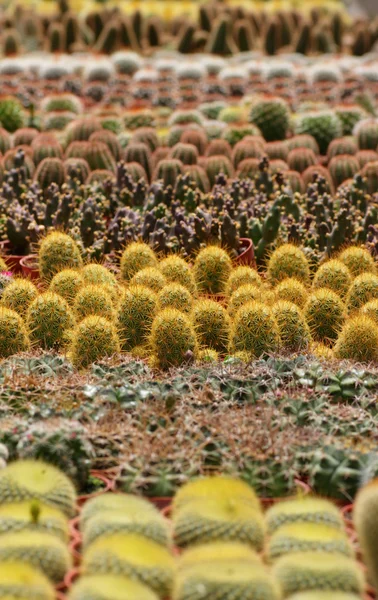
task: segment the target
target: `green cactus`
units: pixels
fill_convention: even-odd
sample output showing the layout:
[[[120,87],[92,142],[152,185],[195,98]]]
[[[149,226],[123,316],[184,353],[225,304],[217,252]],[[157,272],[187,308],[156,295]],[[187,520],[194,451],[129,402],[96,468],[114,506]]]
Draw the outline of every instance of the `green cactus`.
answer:
[[[65,344],[67,332],[74,326],[74,316],[66,300],[57,294],[50,292],[45,292],[37,297],[30,305],[27,312],[27,324],[29,331],[31,341],[46,349],[62,347]]]
[[[19,278],[17,278],[11,281],[4,290],[1,299],[2,304],[7,308],[16,312],[23,318],[25,318],[29,305],[38,297],[38,290],[31,280]]]
[[[29,336],[23,320],[18,313],[6,307],[0,306],[0,357],[5,358],[14,354],[28,350],[30,345]]]
[[[198,349],[195,331],[188,317],[178,310],[168,308],[157,314],[152,324],[150,339],[150,343],[153,354],[160,368],[165,369],[175,366],[179,366],[187,361],[195,359]]]
[[[3,128],[7,131],[13,133],[18,129],[23,127],[25,123],[25,115],[24,110],[20,102],[16,98],[8,97],[2,97],[0,100],[0,122]]]
[[[378,276],[373,273],[362,273],[356,277],[351,284],[346,299],[346,304],[349,311],[350,312],[356,311],[369,301],[378,298]]]
[[[289,110],[286,102],[282,99],[278,97],[276,98],[268,99],[257,102],[252,106],[249,117],[250,122],[251,122],[259,128],[266,141],[282,140],[286,138],[289,126]]]
[[[240,265],[232,270],[228,279],[225,291],[226,296],[230,298],[235,291],[243,285],[250,284],[260,287],[263,283],[261,277],[258,272],[254,269],[248,266],[244,265]]]
[[[105,318],[110,321],[114,320],[115,315],[112,298],[107,291],[104,285],[86,284],[79,289],[75,297],[73,308],[77,322],[81,321],[88,316],[93,315],[103,316]]]
[[[216,246],[208,246],[199,252],[195,259],[193,269],[195,279],[198,290],[203,293],[214,294],[224,293],[228,279],[232,269],[232,263],[230,258],[226,251]]]
[[[354,130],[354,134],[357,140],[358,146],[360,150],[376,150],[378,145],[378,124],[377,120],[372,118],[373,119],[365,119],[359,122],[356,126]]]
[[[328,167],[334,183],[335,187],[337,187],[342,184],[345,180],[353,178],[360,170],[359,164],[356,158],[352,156],[346,154],[344,155],[338,155],[333,157],[330,161]]]
[[[120,270],[121,279],[126,282],[129,282],[134,275],[139,271],[147,267],[158,267],[158,261],[154,252],[147,244],[140,242],[131,242],[125,249],[121,257]]]
[[[78,292],[84,285],[84,279],[81,273],[74,269],[64,269],[57,273],[52,279],[49,286],[49,291],[50,291],[61,296],[66,300],[70,307],[74,305],[75,298]]]
[[[207,299],[195,301],[192,312],[191,318],[197,337],[200,347],[207,347],[212,349],[221,354],[225,354],[229,345],[231,326],[231,320],[225,308],[217,302]]]
[[[89,366],[94,362],[114,355],[120,352],[120,344],[115,325],[101,316],[95,315],[90,315],[82,320],[72,332],[69,355],[73,363],[76,368],[85,368]]]
[[[377,512],[378,503],[377,486],[377,479],[374,479],[360,489],[355,499],[353,510],[353,520],[355,528],[357,532],[359,544],[361,548],[365,564],[367,564],[369,574],[375,587],[378,587],[378,559],[376,551],[376,541],[378,513]]]
[[[250,353],[256,358],[279,351],[281,343],[278,326],[276,321],[270,308],[258,301],[250,301],[239,309],[236,314],[232,326],[230,340],[230,347],[232,352],[245,351]]]
[[[188,314],[192,311],[193,300],[192,296],[188,289],[178,283],[166,283],[158,294],[158,309],[162,310],[166,308],[172,308]]]
[[[376,273],[376,267],[374,259],[367,249],[359,246],[350,246],[341,252],[337,258],[347,266],[352,276],[355,277],[363,273]]]
[[[183,174],[184,171],[183,164],[180,160],[171,158],[163,160],[160,160],[155,169],[153,179],[162,179],[164,187],[170,186],[173,188],[175,187],[178,177]]]
[[[310,344],[311,338],[311,334],[302,310],[294,303],[284,300],[280,300],[273,305],[272,310],[273,315],[276,321],[283,348],[295,352],[306,350]]]
[[[128,351],[136,347],[146,345],[151,328],[152,323],[157,311],[158,301],[157,295],[149,289],[139,285],[137,286],[130,286],[126,289],[121,297],[117,312],[116,324],[121,344],[123,350]]]
[[[308,297],[308,292],[306,286],[302,282],[295,278],[289,277],[282,280],[279,284],[275,286],[274,291],[277,300],[283,300],[291,302],[298,306],[299,308],[303,309],[307,301]]]
[[[132,285],[141,285],[148,288],[156,293],[163,289],[166,284],[166,280],[164,276],[158,268],[159,267],[147,267],[140,270],[131,278],[130,283]]]
[[[312,335],[315,340],[330,345],[334,343],[344,323],[346,316],[345,306],[339,295],[327,288],[321,288],[316,290],[310,295],[304,308],[304,313]]]
[[[358,152],[358,147],[354,137],[352,136],[347,136],[338,139],[332,140],[328,147],[327,154],[328,160],[330,160],[334,157],[340,155],[354,155]]]
[[[322,288],[328,288],[337,294],[344,299],[352,282],[352,278],[348,267],[340,260],[336,259],[332,259],[321,265],[318,269],[313,280],[313,286],[315,289]]]
[[[34,174],[34,180],[38,182],[42,190],[46,190],[50,185],[52,183],[56,183],[60,187],[65,183],[66,177],[63,161],[59,158],[44,158],[39,164]]]
[[[303,251],[299,248],[292,244],[283,244],[272,253],[267,264],[267,279],[272,285],[276,285],[286,278],[292,277],[297,279],[305,284],[308,284],[310,279],[310,268],[306,257]]]
[[[309,148],[301,147],[297,147],[290,151],[287,158],[287,163],[289,166],[289,168],[300,173],[304,172],[307,168],[311,166],[316,165],[318,161],[316,156],[313,150]]]
[[[196,284],[193,273],[188,263],[184,259],[177,255],[171,255],[160,261],[159,268],[168,282],[177,283],[185,287],[194,295],[196,294]]]
[[[295,125],[295,132],[298,134],[309,134],[313,136],[319,146],[319,150],[322,155],[326,155],[328,147],[331,141],[342,136],[342,125],[336,114],[330,110],[324,110],[322,111],[306,113],[298,116]]]
[[[41,242],[38,254],[38,260],[40,275],[46,282],[50,282],[53,276],[60,271],[66,268],[80,268],[82,265],[82,259],[79,248],[73,239],[69,235],[58,232],[51,232]]]

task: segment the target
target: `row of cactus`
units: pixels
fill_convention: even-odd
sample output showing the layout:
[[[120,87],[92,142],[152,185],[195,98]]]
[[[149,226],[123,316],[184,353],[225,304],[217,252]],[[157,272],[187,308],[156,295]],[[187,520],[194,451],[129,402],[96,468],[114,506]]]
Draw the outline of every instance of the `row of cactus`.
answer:
[[[64,9],[58,7],[54,14],[40,16],[29,8],[18,5],[13,14],[4,18],[4,28],[1,45],[4,56],[11,56],[25,51],[46,50],[56,53],[63,52],[84,52],[90,48],[106,55],[124,48],[148,54],[159,48],[177,48],[179,52],[186,54],[204,51],[223,56],[260,49],[268,55],[279,53],[282,49],[307,54],[315,54],[333,52],[349,52],[357,56],[367,53],[372,49],[378,37],[376,20],[350,20],[342,10],[326,10],[315,7],[307,17],[302,11],[291,9],[278,11],[272,15],[270,11],[250,10],[241,6],[231,7],[219,2],[206,3],[199,7],[197,19],[190,18],[185,13],[167,21],[155,15],[147,15],[140,11],[125,16],[119,8],[104,8],[91,11],[82,19],[71,10],[68,2],[64,2]]]
[[[152,249],[141,241],[128,244],[121,257],[119,279],[103,265],[91,263],[84,266],[79,247],[67,234],[54,232],[43,239],[39,249],[39,272],[47,291],[40,292],[30,279],[16,279],[9,281],[2,292],[1,357],[28,350],[31,342],[45,348],[66,348],[75,366],[85,367],[102,358],[126,351],[138,357],[152,356],[152,365],[165,369],[195,360],[215,361],[228,352],[242,356],[247,361],[282,350],[292,352],[305,350],[314,342],[313,350],[321,356],[370,362],[378,360],[378,277],[374,258],[362,247],[352,246],[342,251],[338,257],[321,264],[312,277],[310,263],[303,250],[292,244],[280,245],[271,255],[262,276],[250,266],[234,267],[228,252],[217,246],[208,246],[197,253],[192,269],[183,258],[173,255],[160,261]],[[224,296],[225,307],[210,297],[217,294]]]

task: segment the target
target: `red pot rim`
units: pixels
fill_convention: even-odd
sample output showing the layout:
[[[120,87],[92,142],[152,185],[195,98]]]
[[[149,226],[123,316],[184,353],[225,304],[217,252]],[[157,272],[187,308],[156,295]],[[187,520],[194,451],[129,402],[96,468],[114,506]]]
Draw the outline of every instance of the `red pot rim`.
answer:
[[[24,268],[28,270],[37,272],[38,271],[38,267],[37,263],[38,255],[34,254],[30,254],[21,258],[20,263],[20,265]],[[34,265],[32,266],[27,263],[32,260],[35,261]]]
[[[110,491],[113,491],[115,483],[114,480],[111,480],[106,476],[100,472],[95,471],[91,471],[91,476],[95,477],[105,483],[105,487],[100,490],[93,493],[84,495],[78,496],[77,503],[80,508],[86,501],[90,499],[104,494]]]
[[[77,567],[74,568],[69,570],[66,574],[64,581],[65,588],[70,589],[75,580],[81,575],[81,570]]]

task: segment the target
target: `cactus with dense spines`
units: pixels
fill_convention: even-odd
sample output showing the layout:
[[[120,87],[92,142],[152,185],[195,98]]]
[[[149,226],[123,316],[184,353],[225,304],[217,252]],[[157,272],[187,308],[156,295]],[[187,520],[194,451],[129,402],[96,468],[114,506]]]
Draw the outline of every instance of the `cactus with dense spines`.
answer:
[[[341,252],[337,258],[347,266],[352,276],[355,277],[363,273],[376,273],[376,267],[374,259],[367,249],[359,246],[350,246]]]
[[[125,249],[121,257],[120,270],[121,279],[126,282],[129,282],[136,273],[141,270],[148,267],[158,267],[158,261],[155,253],[148,245],[142,242],[131,242]]]
[[[303,147],[299,147],[290,151],[288,155],[287,162],[290,169],[301,173],[305,171],[309,167],[317,164],[317,158],[315,154],[311,149]]]
[[[274,286],[286,278],[292,277],[297,279],[305,284],[309,283],[310,275],[310,270],[307,258],[302,250],[294,245],[289,243],[290,244],[284,244],[276,249],[270,256],[267,266],[267,279]]]
[[[378,514],[377,510],[378,506],[377,484],[377,480],[374,479],[360,489],[355,499],[353,510],[353,522],[358,535],[358,540],[363,556],[365,564],[367,565],[369,574],[375,587],[378,587],[378,559],[376,549],[377,530]]]
[[[225,250],[216,246],[207,246],[198,253],[194,261],[193,272],[198,290],[204,293],[215,294],[224,293],[226,285],[232,269],[232,264],[231,259]]]
[[[361,175],[366,183],[366,189],[368,194],[373,194],[377,191],[378,187],[378,160],[373,161],[375,162],[370,162],[363,167],[361,171]]]
[[[196,188],[200,189],[202,192],[206,193],[210,191],[210,183],[206,172],[203,168],[198,165],[184,165],[183,170],[184,174],[187,174],[192,182],[194,182]]]
[[[302,351],[308,348],[311,340],[311,334],[302,310],[294,303],[284,300],[280,300],[272,306],[272,314],[276,321],[283,348],[295,352]]]
[[[221,304],[209,299],[197,300],[193,307],[191,318],[197,337],[200,347],[208,347],[213,349],[220,353],[224,354],[228,348],[231,328],[231,320],[226,310]]]
[[[266,550],[266,555],[269,561],[274,561],[282,556],[298,552],[323,552],[343,555],[349,557],[354,557],[354,552],[351,543],[348,539],[346,532],[337,529],[333,527],[318,523],[291,523],[280,527],[270,538]]]
[[[264,155],[264,151],[262,145],[257,142],[249,141],[242,140],[234,146],[232,156],[234,167],[237,168],[242,161],[250,158],[261,159]]]
[[[97,315],[90,315],[82,320],[72,332],[69,353],[71,359],[75,367],[80,368],[85,368],[89,366],[94,362],[119,353],[120,349],[120,344],[116,329],[113,323],[102,317]]]
[[[19,314],[13,310],[0,306],[0,357],[3,358],[10,356],[14,354],[28,350],[30,345],[29,336],[23,320]]]
[[[136,143],[131,143],[126,147],[125,152],[125,162],[136,162],[140,164],[144,169],[146,173],[147,177],[149,181],[151,180],[152,172],[151,152],[147,144],[140,142]]]
[[[262,284],[262,280],[258,272],[254,269],[246,265],[242,265],[237,267],[232,270],[228,279],[227,284],[225,290],[226,296],[230,297],[237,289],[243,285],[250,284],[260,287]]]
[[[31,156],[31,149],[27,146],[21,146],[23,147],[14,148],[6,152],[5,156],[4,154],[3,164],[5,171],[10,171],[15,168],[22,166],[26,173],[27,178],[30,179],[32,178],[35,171],[35,166]],[[26,151],[28,147],[29,152]]]
[[[286,500],[269,508],[266,514],[266,521],[269,533],[272,534],[281,528],[293,523],[324,525],[328,527],[332,527],[340,531],[344,531],[344,524],[341,513],[335,505],[330,501],[322,498],[318,498],[310,496]]]
[[[43,128],[47,131],[53,131],[51,130],[61,131],[65,130],[69,123],[71,123],[76,117],[75,113],[73,113],[66,111],[55,111],[47,113],[43,116]]]
[[[45,158],[39,163],[37,168],[34,174],[34,180],[38,182],[42,190],[46,190],[50,185],[52,183],[56,183],[60,188],[65,182],[66,176],[63,161],[59,158]]]
[[[90,174],[90,168],[86,160],[82,158],[69,158],[64,160],[63,164],[66,178],[78,179],[80,183],[84,183],[88,178]]]
[[[72,328],[74,324],[74,316],[68,304],[64,298],[52,292],[45,292],[37,297],[29,306],[27,313],[26,320],[31,341],[46,349],[61,347],[66,341],[65,336],[68,330]]]
[[[352,282],[351,274],[347,266],[341,261],[337,259],[332,259],[321,265],[315,274],[313,281],[313,286],[315,289],[322,288],[327,288],[338,294],[341,298],[345,297]]]
[[[113,171],[106,169],[96,169],[91,172],[88,177],[85,183],[89,186],[95,184],[100,184],[110,181],[115,180],[115,175]]]
[[[240,499],[236,498],[231,501],[220,496],[216,499],[206,499],[193,500],[185,506],[175,512],[173,518],[173,527],[175,543],[180,547],[221,541],[228,542],[243,542],[259,551],[263,548],[265,528],[262,512],[249,504]]]
[[[378,299],[374,299],[369,301],[361,307],[360,312],[363,315],[370,318],[371,319],[377,324],[378,324]]]
[[[253,551],[244,544],[233,542],[213,542],[208,544],[197,545],[187,551],[180,557],[173,595],[174,600],[186,600],[190,597],[194,600],[200,600],[203,594],[202,590],[206,590],[206,597],[210,599],[221,598],[225,600],[243,600],[251,600],[258,597],[262,600],[277,600],[280,596],[278,587],[269,575],[259,558]]]
[[[55,467],[41,461],[31,460],[21,460],[11,463],[5,468],[0,471],[0,505],[11,503],[26,502],[24,501],[40,502],[61,511],[68,517],[73,517],[76,509],[76,495],[74,485],[66,475]]]
[[[151,519],[158,519],[160,515],[156,507],[146,499],[131,494],[119,493],[115,494],[109,493],[97,495],[87,501],[80,512],[80,530],[84,532],[88,524],[92,518],[104,514],[129,514],[130,516],[137,517],[142,514]]]
[[[345,306],[340,296],[331,290],[326,288],[321,288],[316,290],[310,295],[304,308],[304,313],[312,335],[315,340],[329,345],[333,344],[337,338],[344,323],[346,316]]]
[[[302,282],[297,279],[292,277],[289,277],[284,279],[274,287],[274,294],[278,300],[283,300],[288,301],[293,303],[302,309],[305,305],[308,298],[308,292],[306,286]]]
[[[170,157],[173,159],[179,160],[185,165],[193,165],[197,164],[198,158],[198,151],[196,147],[190,144],[180,142],[173,147],[170,153]]]
[[[65,132],[65,139],[67,148],[73,141],[88,141],[90,137],[94,132],[101,131],[102,127],[100,122],[98,119],[91,117],[82,117],[84,118],[79,118],[71,122],[68,126]]]
[[[31,145],[33,141],[39,134],[38,130],[34,128],[28,127],[24,127],[16,130],[13,136],[13,146],[26,145]],[[9,142],[9,148],[10,150],[11,145]]]
[[[333,183],[332,178],[327,168],[319,164],[309,167],[302,173],[302,177],[304,184],[306,188],[312,183],[320,177],[324,180],[326,189],[329,193],[333,193]]]
[[[334,183],[335,187],[337,187],[342,184],[345,180],[353,178],[357,174],[360,169],[359,164],[356,158],[347,154],[334,156],[330,161],[328,167]]]
[[[203,477],[198,479],[190,480],[178,489],[173,499],[172,505],[173,515],[176,511],[189,504],[193,501],[202,499],[206,501],[210,499],[215,500],[219,498],[226,499],[231,502],[235,498],[239,499],[253,506],[256,510],[260,510],[260,502],[255,492],[247,483],[240,479],[233,478],[228,476],[219,475],[217,476],[211,476]]]
[[[361,169],[366,166],[369,162],[370,163],[378,162],[378,152],[377,152],[373,150],[361,150],[356,153],[355,157],[358,161],[359,165]]]
[[[250,301],[239,309],[236,314],[232,326],[230,340],[231,352],[244,351],[250,352],[256,358],[278,351],[281,343],[278,326],[276,321],[270,308],[258,301]]]
[[[0,579],[0,594],[4,599],[9,597],[9,600],[31,600],[53,600],[56,596],[54,587],[45,575],[41,571],[22,561],[7,561],[6,568],[2,568]]]
[[[11,149],[12,143],[12,139],[8,131],[2,127],[0,127],[0,151],[3,155],[4,154],[9,150]]]
[[[115,161],[117,162],[121,159],[122,149],[120,144],[116,135],[110,131],[106,130],[98,131],[93,133],[89,138],[89,142],[100,142],[105,144],[108,148]]]
[[[78,292],[75,297],[73,308],[75,316],[78,322],[91,315],[95,315],[102,316],[111,322],[115,316],[112,299],[104,285],[86,284]]]
[[[358,152],[358,147],[354,137],[350,136],[332,140],[328,147],[327,156],[329,161],[333,158],[340,155],[354,155]]]
[[[222,155],[226,157],[230,160],[232,160],[232,150],[231,146],[227,140],[221,139],[214,139],[216,140],[211,140],[206,149],[205,155],[208,157],[213,156],[220,156]]]
[[[196,295],[196,284],[192,270],[186,261],[178,255],[171,255],[160,261],[159,268],[168,282],[177,283],[187,288],[192,294]]]
[[[237,171],[237,177],[240,179],[253,179],[259,170],[260,159],[249,158],[244,160],[239,163]]]
[[[171,590],[174,572],[174,558],[166,548],[137,534],[125,534],[120,533],[107,536],[103,538],[99,538],[90,545],[84,556],[83,564],[84,574],[103,574],[122,575],[146,584],[162,598],[168,596]]]
[[[156,315],[152,324],[149,342],[154,356],[160,368],[164,369],[180,365],[196,356],[198,348],[195,331],[188,317],[178,310],[172,309],[165,309]]]
[[[119,575],[99,574],[81,576],[73,585],[69,593],[69,600],[85,600],[89,598],[96,598],[96,600],[134,600],[158,600],[158,596],[147,586],[133,579]]]
[[[47,48],[49,52],[54,53],[63,53],[65,48],[66,43],[65,34],[65,29],[62,23],[52,22],[48,29]]]
[[[23,318],[25,318],[28,308],[31,303],[38,295],[38,290],[31,280],[19,278],[20,279],[13,279],[4,290],[1,299],[2,304],[7,308],[16,312]]]
[[[207,147],[208,140],[205,131],[199,130],[190,130],[184,131],[181,135],[180,142],[193,145],[197,148],[199,155],[204,155]]]
[[[259,128],[266,141],[273,141],[285,139],[289,126],[289,110],[286,102],[282,99],[278,97],[276,98],[268,99],[257,102],[252,106],[249,117],[249,120]]]
[[[219,155],[215,155],[207,158],[205,165],[206,172],[210,182],[211,187],[215,184],[217,176],[220,174],[222,174],[227,178],[233,177],[234,171],[231,161],[225,156]]]
[[[344,136],[352,135],[354,128],[358,122],[366,118],[367,113],[358,105],[341,105],[335,107],[335,112],[342,124],[342,132]]]
[[[205,349],[200,349],[197,354],[197,364],[210,363],[217,363],[219,360],[219,356],[218,352],[217,352],[211,348],[203,348]]]
[[[235,315],[238,309],[242,307],[247,303],[254,300],[270,305],[275,301],[275,293],[262,285],[257,285],[252,283],[250,284],[243,284],[234,291],[230,297],[228,303],[228,311],[231,316]]]
[[[3,55],[7,57],[13,56],[19,54],[21,49],[21,39],[18,31],[14,28],[10,28],[5,30],[2,37],[2,45]]]
[[[130,280],[130,285],[143,286],[157,293],[166,285],[166,280],[164,276],[157,267],[147,267],[137,272]]]
[[[287,162],[289,151],[288,145],[286,140],[282,140],[284,141],[279,141],[267,142],[265,146],[265,150],[264,154],[266,154],[270,160],[279,159]]]
[[[360,150],[376,150],[378,145],[378,119],[365,119],[359,122],[355,127],[353,132],[357,140],[358,146]]]
[[[84,285],[84,279],[81,273],[74,269],[64,269],[57,273],[52,279],[49,286],[49,291],[50,291],[63,297],[72,308],[76,296],[78,292]]]
[[[346,304],[349,311],[350,312],[356,311],[369,301],[378,298],[378,276],[373,273],[363,273],[356,277],[351,284],[346,299]]]
[[[147,342],[153,320],[157,311],[158,299],[155,293],[143,286],[130,286],[121,297],[117,312],[117,318],[116,323],[117,329],[121,343],[122,349],[128,351]]]
[[[320,153],[325,156],[330,142],[336,138],[341,137],[342,133],[342,125],[335,113],[329,109],[321,111],[306,113],[298,115],[295,125],[295,131],[299,134],[309,134],[314,137],[319,147]]]
[[[281,557],[276,563],[273,569],[273,575],[280,584],[284,599],[295,593],[308,590],[344,592],[354,593],[360,595],[364,588],[364,578],[362,569],[354,559],[335,554],[323,552],[298,552]]]
[[[69,235],[58,232],[51,232],[41,242],[38,254],[38,259],[39,269],[41,276],[46,282],[50,282],[53,276],[60,271],[66,268],[80,268],[82,265],[82,259],[79,247],[76,243]]]
[[[70,144],[66,151],[65,156],[67,158],[82,158],[86,160],[91,170],[107,170],[111,172],[115,172],[116,164],[114,159],[108,147],[104,142],[96,141],[75,141]]]
[[[142,179],[146,181],[147,181],[147,177],[146,173],[144,169],[140,164],[135,162],[130,162],[132,163],[124,163],[124,168],[127,173],[131,178],[136,183]]]
[[[0,561],[5,563],[11,561],[21,561],[40,570],[52,581],[57,583],[62,581],[66,573],[72,565],[71,558],[68,549],[64,543],[55,536],[45,532],[33,531],[24,530],[26,531],[13,532],[6,534],[0,535]]]
[[[158,310],[162,310],[166,308],[172,308],[188,314],[192,311],[193,299],[191,294],[187,288],[177,283],[166,283],[160,291],[158,295]]]
[[[138,143],[142,143],[147,145],[152,153],[159,147],[159,139],[157,135],[156,130],[152,127],[139,127],[133,134],[130,143],[134,144]]]
[[[183,174],[184,170],[183,164],[180,160],[171,158],[160,160],[155,169],[153,179],[162,179],[164,187],[170,186],[174,187],[179,176]]]
[[[20,102],[16,98],[10,97],[2,97],[0,100],[0,122],[3,128],[8,132],[14,133],[18,129],[23,127],[25,123],[25,115],[24,110]]]
[[[307,148],[312,150],[315,155],[319,155],[319,147],[315,139],[312,135],[308,134],[298,134],[287,140],[286,142],[289,152],[295,149],[300,148]]]

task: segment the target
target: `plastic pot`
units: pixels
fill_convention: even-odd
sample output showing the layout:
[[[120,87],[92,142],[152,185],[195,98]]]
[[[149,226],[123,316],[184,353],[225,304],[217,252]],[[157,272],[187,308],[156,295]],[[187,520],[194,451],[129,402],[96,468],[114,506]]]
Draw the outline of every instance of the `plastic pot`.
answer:
[[[104,483],[104,487],[97,491],[89,494],[79,496],[77,500],[78,506],[80,507],[88,500],[113,490],[115,484],[114,480],[109,479],[109,477],[104,473],[95,471],[91,471],[91,476],[96,478],[100,480]]]
[[[68,571],[66,575],[64,581],[65,587],[68,591],[72,587],[73,583],[80,577],[81,573],[79,568],[73,568]]]
[[[255,259],[254,246],[252,240],[248,238],[240,238],[240,243],[243,250],[241,254],[235,259],[235,263],[239,265],[248,265],[252,267],[256,268],[256,263]]]
[[[22,273],[22,272],[21,260],[26,257],[20,255],[16,255],[6,254],[3,256],[4,260],[12,273],[17,274]]]
[[[23,276],[33,280],[35,280],[40,278],[37,260],[37,255],[30,254],[24,257],[20,260],[20,264]]]
[[[150,498],[146,498],[151,502],[160,510],[164,512],[166,510],[171,507],[170,506],[172,501],[172,497],[148,497]]]
[[[72,556],[75,567],[81,563],[81,542],[80,538],[75,540],[71,541],[69,545],[69,550]],[[69,572],[65,576],[64,583],[67,585],[66,579]]]

